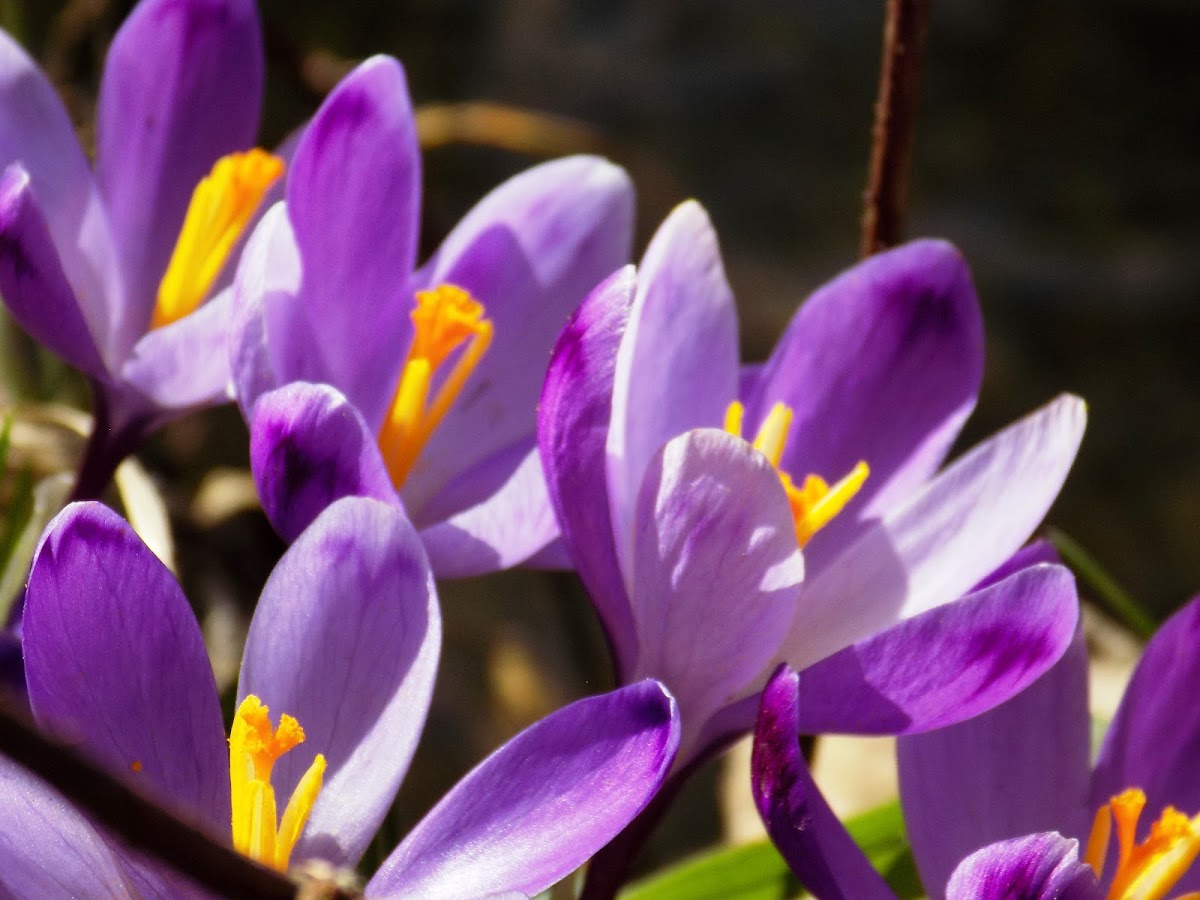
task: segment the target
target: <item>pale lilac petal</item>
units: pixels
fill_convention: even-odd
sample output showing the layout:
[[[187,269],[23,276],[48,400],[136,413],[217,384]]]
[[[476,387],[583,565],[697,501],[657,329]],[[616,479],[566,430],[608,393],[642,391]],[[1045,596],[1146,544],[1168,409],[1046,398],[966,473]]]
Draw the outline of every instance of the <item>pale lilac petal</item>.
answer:
[[[815,896],[827,900],[895,900],[892,893],[831,810],[811,776],[800,748],[796,672],[780,665],[763,692],[756,728],[751,765],[753,799],[772,839],[802,884]]]
[[[106,374],[104,362],[65,272],[30,183],[29,174],[22,165],[14,163],[0,177],[0,295],[16,322],[35,339],[87,374],[101,380]]]
[[[1036,565],[959,600],[907,620],[838,653],[805,670],[801,685],[801,720],[804,733],[910,734],[950,725],[991,709],[1033,683],[1062,656],[1076,631],[1078,604],[1072,575],[1062,566]]]
[[[993,844],[977,851],[963,861],[954,872],[944,895],[951,900],[1088,900],[1100,900],[1103,896],[1092,869],[1080,861],[1078,841],[1053,832],[1042,832]]]
[[[122,866],[106,842],[82,815],[59,794],[6,758],[0,757],[0,856],[4,861],[0,868],[0,896],[17,898],[68,897],[124,898],[132,895],[132,887]]]
[[[58,93],[21,47],[7,34],[0,30],[0,114],[6,126],[0,130],[0,166],[19,161],[28,172],[67,277],[72,286],[89,327],[106,359],[112,304],[119,298],[120,282],[107,215],[88,164]]]
[[[1129,787],[1139,787],[1147,794],[1147,807],[1143,815],[1142,824],[1158,818],[1164,806],[1171,805],[1191,815],[1200,812],[1200,779],[1195,778],[1195,762],[1200,752],[1200,706],[1196,702],[1196,689],[1200,681],[1200,598],[1196,598],[1169,618],[1148,643],[1128,685],[1101,749],[1092,783],[1091,801],[1093,809]]]
[[[230,399],[231,389],[230,357],[228,348],[234,303],[231,289],[226,289],[193,313],[165,326],[148,332],[134,345],[131,356],[122,370],[122,380],[153,401],[158,408],[182,411],[221,403]]]
[[[368,897],[421,897],[425,900],[456,900],[512,891],[535,895],[573,871],[623,829],[655,794],[672,763],[679,740],[678,716],[671,696],[655,681],[643,681],[604,695],[588,698],[565,707],[516,736],[460,781],[389,856],[367,887]]]
[[[280,202],[270,208],[252,232],[237,267],[232,287],[233,306],[229,343],[230,366],[234,392],[244,419],[249,423],[256,400],[266,392],[294,380],[320,380],[322,368],[313,348],[309,347],[307,324],[298,306],[296,295],[302,279],[302,264],[285,204]]]
[[[632,569],[634,519],[642,478],[653,455],[669,440],[693,428],[721,426],[727,406],[735,399],[738,385],[738,333],[733,294],[726,279],[716,234],[706,213],[698,203],[690,201],[679,206],[660,226],[639,266],[634,306],[618,353],[614,379],[611,423],[607,441],[607,472],[609,499],[622,569],[628,576]]]
[[[961,858],[990,843],[1037,831],[1057,831],[1070,836],[1086,837],[1090,730],[1087,703],[1087,657],[1082,635],[1078,635],[1055,666],[1026,690],[987,713],[951,727],[898,739],[898,756],[901,791],[909,839],[923,881],[935,899],[944,895],[940,891]]]
[[[22,623],[30,704],[38,723],[81,745],[112,770],[146,786],[176,807],[190,811],[220,834],[229,827],[228,754],[214,680],[196,618],[173,577],[122,518],[95,502],[71,504],[52,521],[33,560]]]
[[[441,642],[441,623],[432,576],[418,536],[401,510],[370,499],[352,498],[339,501],[322,514],[283,557],[265,587],[248,634],[239,687],[239,699],[255,693],[275,715],[292,714],[306,732],[306,741],[276,763],[274,781],[278,795],[288,797],[317,752],[325,755],[328,764],[324,786],[295,854],[297,859],[318,858],[354,866],[380,824],[409,765],[429,707]]]
[[[619,681],[635,660],[637,650],[632,611],[617,557],[605,481],[605,446],[610,416],[615,358],[634,297],[636,275],[632,265],[617,272],[592,291],[566,325],[554,349],[538,409],[538,443],[549,491],[565,544],[608,634]]]
[[[417,277],[417,287],[451,283],[467,289],[483,304],[494,325],[494,337],[486,353],[420,457],[405,487],[405,501],[416,504],[467,468],[507,446],[534,433],[537,401],[545,378],[547,360],[566,319],[596,285],[629,260],[633,223],[633,187],[623,169],[597,157],[575,156],[535,166],[500,185],[471,210]],[[369,422],[375,410],[363,410]]]
[[[322,379],[339,387],[373,425],[379,420],[370,411],[371,404],[386,403],[390,396],[380,389],[381,379],[394,378],[405,347],[402,293],[414,267],[419,224],[420,155],[406,80],[399,62],[379,55],[357,66],[328,96],[301,137],[287,181],[287,206],[303,262],[302,307],[318,347],[280,347],[279,354],[319,353],[326,371]]]
[[[808,580],[781,657],[798,667],[806,667],[862,638],[922,612],[959,598],[1020,548],[1041,521],[1061,487],[1077,451],[1086,418],[1084,402],[1066,394],[971,450],[904,502],[888,512],[830,564]]]
[[[257,132],[264,76],[264,64],[256,5],[252,0],[144,0],[132,12],[114,38],[108,52],[97,109],[97,178],[104,196],[122,264],[126,294],[113,339],[120,359],[148,327],[159,286],[196,186],[222,155],[251,147]]]
[[[498,477],[503,479],[482,502],[450,514],[445,519],[421,530],[421,536],[435,573],[440,578],[459,578],[505,569],[524,562],[558,537],[559,529],[550,501],[540,458],[531,441],[525,441],[485,461],[465,476],[470,483],[466,490]]]
[[[1023,547],[973,587],[972,593],[983,589],[997,583],[1022,570],[1039,563],[1062,564],[1061,559],[1054,545],[1049,540],[1037,539]]]
[[[670,440],[650,461],[637,506],[633,606],[639,642],[637,675],[663,680],[679,702],[683,731],[681,755],[686,758],[708,718],[745,690],[770,662],[792,616],[804,567],[788,502],[777,474],[765,457],[739,438],[715,429],[699,429]]]
[[[337,390],[326,385],[292,383],[260,397],[251,420],[250,450],[251,469],[265,514],[285,541],[293,541],[321,512],[339,498],[353,496],[374,498],[395,506],[400,504],[377,446],[357,410]]]
[[[747,409],[746,429],[757,427],[775,402],[785,402],[796,414],[781,466],[798,482],[811,472],[830,480],[842,477],[860,460],[866,460],[872,472],[852,508],[812,541],[806,552],[813,576],[855,530],[855,521],[887,510],[937,469],[974,404],[982,377],[983,339],[979,307],[967,267],[957,250],[944,242],[925,239],[868,258],[816,292],[800,309],[758,379],[758,389]]]

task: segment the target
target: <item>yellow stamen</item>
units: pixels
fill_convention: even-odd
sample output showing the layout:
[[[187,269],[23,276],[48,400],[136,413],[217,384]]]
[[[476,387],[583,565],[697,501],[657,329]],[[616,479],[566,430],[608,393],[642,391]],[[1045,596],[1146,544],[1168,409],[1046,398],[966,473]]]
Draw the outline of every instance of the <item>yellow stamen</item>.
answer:
[[[1084,859],[1100,877],[1102,873],[1110,832],[1115,824],[1119,850],[1117,865],[1105,900],[1161,900],[1186,872],[1200,852],[1200,816],[1190,819],[1173,807],[1166,807],[1143,843],[1136,843],[1137,824],[1146,803],[1145,793],[1137,789],[1129,789],[1114,797],[1097,811]]]
[[[231,830],[235,849],[263,864],[285,872],[291,853],[310,814],[322,785],[326,762],[319,753],[294,790],[278,827],[276,797],[270,781],[273,767],[278,758],[304,741],[304,731],[292,716],[283,715],[277,728],[272,728],[267,709],[255,695],[248,695],[238,708],[230,733]]]
[[[831,487],[825,480],[814,474],[808,475],[800,488],[796,487],[790,475],[779,469],[794,415],[792,410],[784,404],[776,402],[761,424],[753,442],[754,448],[762,453],[777,471],[788,498],[795,524],[798,543],[802,547],[822,528],[835,518],[859,491],[869,474],[867,463],[861,461],[844,477]],[[735,401],[726,409],[725,430],[738,437],[742,436],[744,409],[740,402]]]
[[[230,154],[218,160],[209,174],[199,182],[192,196],[176,246],[159,288],[150,328],[158,328],[172,323],[196,310],[204,299],[268,189],[284,172],[283,160],[255,147],[247,152]]]
[[[414,336],[389,409],[378,434],[378,442],[394,485],[398,488],[403,484],[422,449],[458,395],[490,344],[493,332],[491,320],[484,318],[485,308],[464,289],[451,285],[441,285],[434,290],[416,292],[417,305],[412,314]],[[462,349],[434,396],[430,397],[435,374],[455,351]]]

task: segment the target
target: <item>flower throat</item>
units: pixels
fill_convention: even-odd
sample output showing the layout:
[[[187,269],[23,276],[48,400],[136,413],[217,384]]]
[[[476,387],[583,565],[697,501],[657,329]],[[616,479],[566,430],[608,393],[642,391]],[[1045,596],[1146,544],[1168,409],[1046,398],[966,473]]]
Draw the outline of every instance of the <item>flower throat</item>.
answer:
[[[795,526],[798,543],[802,548],[822,528],[835,518],[859,491],[869,474],[867,463],[861,461],[843,478],[831,486],[817,474],[809,474],[798,489],[788,473],[781,469],[780,465],[794,415],[793,410],[782,403],[776,403],[762,422],[753,442],[753,447],[764,455],[778,474],[787,495]],[[735,400],[726,410],[724,430],[738,437],[742,437],[744,405]]]

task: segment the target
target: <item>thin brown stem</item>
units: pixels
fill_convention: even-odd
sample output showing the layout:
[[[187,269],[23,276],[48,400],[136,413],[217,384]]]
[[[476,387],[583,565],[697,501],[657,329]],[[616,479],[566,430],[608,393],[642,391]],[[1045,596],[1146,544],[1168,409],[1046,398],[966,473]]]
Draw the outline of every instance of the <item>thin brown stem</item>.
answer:
[[[902,239],[908,195],[909,174],[921,72],[927,37],[931,0],[887,0],[879,91],[876,103],[869,179],[864,198],[861,253],[864,257],[896,244]]]
[[[296,885],[280,874],[267,869],[246,858],[194,826],[176,817],[84,758],[77,749],[43,735],[24,714],[17,711],[7,697],[0,697],[0,752],[63,794],[75,807],[120,838],[129,847],[147,853],[217,895],[262,900],[289,900],[297,895]]]

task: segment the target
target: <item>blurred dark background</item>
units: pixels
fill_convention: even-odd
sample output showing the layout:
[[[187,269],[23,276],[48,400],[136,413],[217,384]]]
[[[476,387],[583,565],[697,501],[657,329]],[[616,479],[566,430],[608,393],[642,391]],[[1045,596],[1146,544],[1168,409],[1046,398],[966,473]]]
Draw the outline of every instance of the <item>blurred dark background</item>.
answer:
[[[1065,389],[1089,401],[1091,421],[1078,464],[1049,520],[1084,545],[1155,618],[1162,618],[1200,588],[1200,356],[1200,63],[1200,6],[1191,0],[1044,0],[1035,4],[958,0],[935,5],[914,157],[909,234],[945,236],[961,247],[972,266],[986,316],[988,360],[983,396],[962,440],[970,444]],[[417,106],[482,101],[543,113],[513,134],[512,123],[476,128],[470,141],[434,145],[425,156],[427,249],[491,186],[542,156],[577,151],[602,152],[629,169],[639,189],[639,253],[669,208],[687,197],[699,197],[715,219],[742,316],[745,357],[762,358],[804,295],[856,259],[884,3],[837,0],[696,0],[692,2],[429,0],[262,0],[270,66],[264,143],[272,144],[300,123],[349,64],[375,52],[391,53],[403,60]],[[585,600],[570,577],[512,574],[446,589],[447,647],[429,737],[403,793],[399,827],[505,736],[564,701],[608,685],[603,650]],[[143,455],[163,480],[180,535],[182,577],[202,593],[217,579],[247,609],[281,547],[253,512],[202,526],[190,514],[192,493],[209,467],[245,465],[244,431],[236,414],[219,410],[177,424]],[[0,0],[0,17],[48,67],[85,130],[104,48],[130,0]],[[692,847],[712,839],[717,824],[698,799],[690,810]]]

